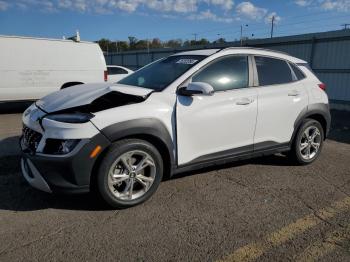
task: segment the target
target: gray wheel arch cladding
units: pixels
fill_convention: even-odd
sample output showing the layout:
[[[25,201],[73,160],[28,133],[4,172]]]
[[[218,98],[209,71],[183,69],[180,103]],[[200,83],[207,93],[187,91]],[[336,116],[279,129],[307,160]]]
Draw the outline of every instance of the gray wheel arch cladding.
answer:
[[[157,140],[161,142],[166,148],[168,152],[170,160],[170,168],[172,169],[175,164],[174,147],[173,142],[169,133],[167,129],[163,123],[159,120],[151,118],[147,118],[143,119],[138,119],[121,122],[111,125],[101,130],[102,133],[112,142],[117,141],[124,138],[148,136],[152,137]]]
[[[331,123],[331,116],[329,106],[330,105],[322,103],[319,103],[315,104],[311,104],[304,108],[298,116],[294,124],[294,132],[291,141],[292,143],[297,132],[303,121],[307,118],[311,116],[316,115],[322,116],[324,120],[326,125],[325,127],[324,134],[325,138],[326,138],[329,132]]]

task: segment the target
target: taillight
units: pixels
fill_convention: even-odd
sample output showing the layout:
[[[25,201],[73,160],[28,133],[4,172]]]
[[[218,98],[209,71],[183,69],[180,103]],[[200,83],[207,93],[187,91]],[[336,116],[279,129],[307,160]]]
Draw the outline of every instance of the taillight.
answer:
[[[326,89],[326,84],[322,83],[317,85],[320,86],[318,87],[325,91]]]
[[[108,70],[104,71],[104,81],[107,82],[108,80],[108,71],[106,71]]]

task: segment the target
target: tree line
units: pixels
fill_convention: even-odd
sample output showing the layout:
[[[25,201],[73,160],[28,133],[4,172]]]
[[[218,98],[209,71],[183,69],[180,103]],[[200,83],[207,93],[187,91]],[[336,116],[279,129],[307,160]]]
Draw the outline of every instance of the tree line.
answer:
[[[165,41],[161,41],[158,37],[151,40],[144,40],[146,39],[139,40],[135,37],[130,36],[127,41],[113,41],[104,38],[96,41],[100,46],[103,52],[109,53],[116,52],[120,52],[134,50],[140,50],[162,48],[176,48],[181,47],[201,45],[205,45],[212,43],[205,38],[203,38],[196,40],[187,40],[183,41],[182,39],[173,39]],[[213,43],[224,43],[226,42],[224,38],[220,38],[212,42]]]

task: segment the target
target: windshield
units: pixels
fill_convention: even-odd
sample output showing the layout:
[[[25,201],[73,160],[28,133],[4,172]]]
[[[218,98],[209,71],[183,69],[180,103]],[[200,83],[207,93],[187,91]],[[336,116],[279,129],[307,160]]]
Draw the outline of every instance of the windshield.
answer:
[[[178,56],[171,56],[156,62],[139,70],[123,79],[118,82],[120,84],[135,86],[152,89],[156,91],[161,91],[183,74],[195,65],[208,56],[192,55],[180,55]]]

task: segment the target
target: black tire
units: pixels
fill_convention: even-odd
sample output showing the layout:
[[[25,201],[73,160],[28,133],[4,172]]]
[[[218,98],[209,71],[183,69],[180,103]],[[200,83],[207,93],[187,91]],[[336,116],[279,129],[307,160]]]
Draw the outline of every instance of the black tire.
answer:
[[[292,148],[288,155],[291,159],[295,163],[299,165],[306,165],[311,163],[315,161],[319,156],[322,150],[324,139],[324,131],[322,126],[317,120],[311,119],[305,119],[302,123],[294,139],[292,146]],[[306,137],[303,133],[307,130],[313,130],[311,129],[316,128],[319,132],[320,133],[318,138],[319,146],[317,152],[314,147],[311,147],[312,152],[314,155],[309,154],[310,158],[308,159],[304,156],[308,154],[303,150],[301,150],[302,146],[301,144],[303,141],[305,145],[310,142],[305,142]]]
[[[117,208],[125,208],[134,206],[142,203],[148,199],[154,194],[158,187],[162,179],[163,173],[163,161],[161,156],[158,150],[151,144],[146,141],[138,139],[126,139],[117,142],[112,145],[106,153],[104,158],[101,162],[100,166],[98,170],[97,183],[97,187],[98,191],[103,199],[112,207]],[[141,151],[146,153],[152,158],[154,165],[151,166],[155,168],[155,176],[152,184],[143,195],[135,199],[129,199],[127,200],[118,198],[115,194],[111,192],[110,186],[108,181],[110,175],[109,174],[110,170],[115,163],[117,159],[124,155],[126,152]],[[136,177],[132,179],[136,182]]]

